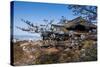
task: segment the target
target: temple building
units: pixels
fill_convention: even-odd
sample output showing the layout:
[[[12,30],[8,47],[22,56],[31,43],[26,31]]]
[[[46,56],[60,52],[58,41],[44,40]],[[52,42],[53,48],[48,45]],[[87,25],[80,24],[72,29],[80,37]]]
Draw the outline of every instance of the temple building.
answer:
[[[78,17],[72,20],[66,21],[64,22],[66,23],[58,24],[52,24],[53,28],[54,26],[54,31],[55,31],[58,32],[56,31],[64,32],[65,33],[69,31],[82,32],[87,32],[92,31],[97,29],[97,26],[94,24],[84,19],[80,16],[81,17]]]

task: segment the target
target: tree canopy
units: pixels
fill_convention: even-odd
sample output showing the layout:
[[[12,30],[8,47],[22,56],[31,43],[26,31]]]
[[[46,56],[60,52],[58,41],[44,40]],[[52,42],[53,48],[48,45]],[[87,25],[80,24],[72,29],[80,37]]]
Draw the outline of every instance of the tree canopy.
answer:
[[[76,15],[80,15],[89,21],[93,22],[92,21],[98,22],[96,21],[97,19],[97,7],[96,6],[92,6],[80,5],[69,5],[68,7],[71,11],[72,9],[73,14]]]

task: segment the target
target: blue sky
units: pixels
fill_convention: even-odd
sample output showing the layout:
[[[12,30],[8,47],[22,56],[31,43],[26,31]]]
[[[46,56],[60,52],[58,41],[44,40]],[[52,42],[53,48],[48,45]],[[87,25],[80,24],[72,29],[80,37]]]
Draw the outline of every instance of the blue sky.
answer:
[[[78,16],[74,16],[71,10],[68,9],[66,4],[55,4],[43,3],[29,2],[25,2],[17,1],[16,2],[15,1],[13,6],[14,10],[14,32],[13,30],[15,36],[16,35],[36,35],[38,34],[33,34],[26,32],[20,30],[15,27],[16,26],[22,27],[26,27],[26,24],[21,21],[21,19],[23,19],[31,21],[32,23],[39,24],[48,24],[44,22],[43,23],[43,19],[51,20],[54,19],[54,23],[57,23],[61,18],[61,16],[65,16],[68,20],[70,20]]]

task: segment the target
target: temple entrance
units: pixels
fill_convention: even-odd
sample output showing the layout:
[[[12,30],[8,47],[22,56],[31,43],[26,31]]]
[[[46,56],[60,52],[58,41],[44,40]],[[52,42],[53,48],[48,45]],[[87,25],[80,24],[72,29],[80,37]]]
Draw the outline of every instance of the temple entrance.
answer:
[[[79,31],[87,31],[85,26],[79,24],[75,26],[74,30]]]

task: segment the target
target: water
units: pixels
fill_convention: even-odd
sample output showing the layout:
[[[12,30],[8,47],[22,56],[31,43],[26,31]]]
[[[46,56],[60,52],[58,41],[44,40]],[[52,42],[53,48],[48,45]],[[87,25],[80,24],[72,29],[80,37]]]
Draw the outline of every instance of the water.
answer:
[[[21,40],[41,40],[41,37],[40,36],[36,36],[24,35],[14,35],[14,39]]]

